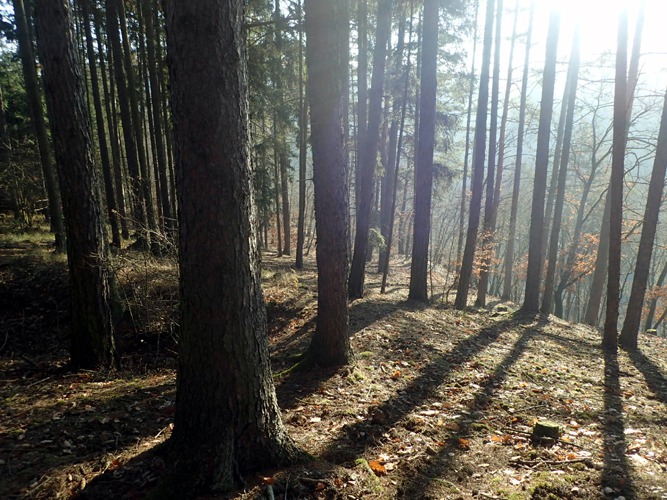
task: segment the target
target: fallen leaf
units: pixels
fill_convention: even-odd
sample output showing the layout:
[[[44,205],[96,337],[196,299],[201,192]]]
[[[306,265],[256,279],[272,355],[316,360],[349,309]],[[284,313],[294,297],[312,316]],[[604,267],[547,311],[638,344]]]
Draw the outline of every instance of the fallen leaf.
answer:
[[[462,438],[458,438],[458,441],[457,445],[458,449],[465,451],[470,450],[470,442],[468,439]]]
[[[382,465],[379,461],[375,460],[371,460],[370,462],[369,460],[369,466],[374,473],[378,476],[383,476],[387,474],[387,470],[384,465]]]

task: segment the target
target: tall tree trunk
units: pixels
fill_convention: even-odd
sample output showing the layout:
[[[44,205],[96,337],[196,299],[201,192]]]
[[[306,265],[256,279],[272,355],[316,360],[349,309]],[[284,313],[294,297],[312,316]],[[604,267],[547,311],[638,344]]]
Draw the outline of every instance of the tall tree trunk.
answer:
[[[549,239],[548,262],[545,280],[544,293],[541,308],[541,312],[546,315],[550,314],[553,305],[555,278],[559,251],[559,241],[565,197],[567,175],[573,131],[574,113],[577,92],[580,52],[580,38],[579,25],[575,30],[567,78],[568,95],[561,105],[568,110],[565,117],[564,134],[557,183],[552,225]]]
[[[504,300],[509,300],[511,296],[513,277],[515,245],[517,220],[522,168],[523,154],[523,147],[525,132],[525,121],[528,87],[530,52],[532,42],[533,22],[536,0],[531,1],[530,15],[526,42],[523,73],[522,78],[517,139],[517,149],[515,163],[508,235],[503,266],[504,270],[503,289],[501,297]]]
[[[665,181],[665,176],[667,169],[667,93],[663,109],[656,153],[648,193],[635,269],[632,286],[625,318],[619,339],[621,346],[634,351],[637,347],[638,335],[654,244]]]
[[[407,95],[410,85],[411,54],[413,30],[414,6],[415,0],[410,0],[410,11],[409,18],[410,22],[408,51],[402,79],[402,93],[400,99],[401,106],[400,111],[400,122],[398,126],[393,175],[393,191],[391,194],[390,220],[388,226],[388,231],[386,243],[386,249],[383,255],[384,261],[382,268],[382,275],[381,292],[383,295],[386,291],[387,279],[389,271],[389,264],[393,242],[395,223],[398,183],[399,179],[400,159],[402,149],[405,126],[405,122],[407,111]],[[393,154],[394,149],[390,150]]]
[[[468,227],[462,263],[459,275],[457,291],[455,302],[455,307],[461,310],[466,307],[473,267],[479,224],[484,176],[484,164],[486,157],[486,129],[489,94],[489,80],[493,35],[495,0],[487,0],[483,51],[475,129],[473,159],[472,186]]]
[[[362,181],[362,152],[365,146],[368,114],[368,0],[358,0],[357,13],[357,26],[358,36],[357,47],[358,51],[357,78],[357,123],[356,146],[355,183],[355,217],[357,217],[359,212],[359,205],[361,197],[360,192]]]
[[[300,454],[283,427],[271,375],[264,303],[260,283],[259,255],[253,215],[253,192],[248,157],[248,120],[242,2],[190,1],[169,0],[166,9],[177,171],[177,190],[179,198],[180,280],[182,316],[174,432],[170,440],[169,462],[175,468],[165,489],[175,497],[189,497],[202,490],[224,492],[238,486],[239,475],[263,468],[291,463]]]
[[[38,147],[48,202],[51,229],[54,234],[56,253],[62,253],[66,250],[64,219],[61,196],[59,189],[46,127],[40,94],[31,37],[23,0],[12,0],[15,14],[15,21],[19,55],[21,60],[24,79],[25,80],[29,111]]]
[[[475,13],[474,24],[472,57],[469,79],[468,101],[466,131],[464,161],[464,165],[462,177],[461,197],[459,219],[459,231],[457,243],[457,255],[456,259],[457,271],[460,272],[462,254],[465,235],[465,220],[467,201],[467,187],[470,158],[470,148],[472,112],[475,83],[475,64],[477,51],[479,4],[479,0],[475,0],[475,5],[474,9]]]
[[[175,220],[169,197],[169,182],[167,176],[168,168],[164,138],[164,130],[162,112],[162,98],[158,75],[158,60],[155,40],[157,36],[153,19],[152,4],[150,0],[143,0],[143,8],[146,32],[146,39],[150,93],[152,100],[152,116],[154,127],[154,132],[153,136],[155,143],[157,169],[159,177],[159,196],[166,234],[173,236],[175,229]]]
[[[36,7],[40,57],[43,66],[46,95],[67,228],[67,253],[72,295],[71,364],[73,368],[94,369],[100,367],[110,368],[117,361],[114,340],[114,317],[112,307],[115,296],[114,282],[109,263],[109,252],[100,202],[101,197],[93,155],[90,118],[86,104],[83,72],[73,34],[73,24],[69,0],[36,0]]]
[[[653,325],[657,304],[657,297],[652,297],[649,303],[649,308],[646,317],[644,328],[647,330],[651,328],[655,328]],[[655,284],[655,287],[662,287],[667,277],[667,260],[666,260]]]
[[[374,179],[379,138],[387,47],[391,31],[392,7],[392,0],[378,0],[378,15],[371,86],[369,97],[369,114],[365,140],[361,152],[361,173],[355,235],[354,250],[350,272],[348,293],[351,298],[358,298],[363,297],[366,259],[368,250],[368,241],[371,219]]]
[[[306,14],[308,89],[311,113],[315,206],[317,241],[316,251],[318,270],[318,313],[316,329],[309,350],[310,361],[326,366],[347,364],[352,358],[348,327],[347,276],[349,260],[348,240],[349,230],[348,160],[346,149],[345,121],[347,117],[347,77],[344,64],[347,58],[349,30],[348,23],[347,0],[332,2],[325,0],[305,0]]]
[[[298,36],[299,50],[298,76],[299,96],[299,127],[298,136],[299,158],[298,212],[297,229],[297,241],[295,266],[298,270],[303,268],[303,254],[305,235],[305,220],[307,161],[308,121],[308,108],[305,94],[304,65],[304,42],[303,37],[304,29],[300,27]],[[302,0],[298,0],[298,12],[299,22],[303,23],[302,6]]]
[[[538,312],[542,269],[542,235],[544,219],[544,202],[546,187],[550,137],[553,107],[553,101],[556,72],[557,52],[560,22],[560,13],[556,10],[552,10],[549,24],[542,93],[536,155],[535,173],[529,235],[529,243],[528,264],[524,300],[521,309],[522,313],[531,314]]]
[[[405,45],[406,16],[403,15],[403,2],[401,8],[399,21],[398,40],[393,59],[392,70],[392,82],[391,99],[392,109],[388,137],[386,165],[382,182],[382,193],[380,219],[380,232],[385,244],[380,248],[378,260],[378,272],[383,273],[388,262],[386,255],[390,250],[387,245],[388,237],[391,230],[392,216],[391,210],[395,205],[394,201],[395,191],[395,172],[398,167],[400,151],[397,151],[397,146],[401,112],[403,105],[403,65],[402,61]]]
[[[134,72],[132,65],[131,51],[127,26],[124,0],[113,0],[115,4],[116,12],[119,16],[122,39],[122,48],[121,55],[127,81],[127,95],[129,99],[132,128],[132,133],[135,137],[135,142],[140,173],[139,181],[140,195],[143,199],[145,209],[147,228],[149,232],[149,240],[151,252],[156,255],[161,254],[160,245],[157,237],[159,233],[155,208],[152,192],[151,170],[148,164],[144,139],[144,131],[141,109],[137,95],[137,89]]]
[[[620,294],[621,250],[623,208],[623,195],[624,165],[628,125],[626,104],[627,100],[627,41],[628,35],[627,16],[628,10],[626,6],[620,14],[618,25],[614,105],[613,140],[612,168],[609,191],[610,207],[610,229],[607,292],[607,302],[604,327],[603,344],[605,349],[616,351],[617,347],[618,322]]]
[[[503,4],[503,0],[497,0],[495,26],[495,45],[494,64],[492,80],[491,103],[491,112],[489,132],[489,149],[487,165],[486,194],[484,211],[483,230],[480,245],[482,253],[482,262],[475,306],[483,308],[486,304],[486,298],[493,240],[494,222],[494,206],[496,155],[497,141],[500,79],[500,64]]]
[[[433,154],[435,139],[435,124],[437,77],[438,29],[439,14],[438,0],[425,0],[424,11],[420,93],[420,114],[417,159],[415,166],[415,193],[414,210],[415,214],[409,295],[409,299],[425,302],[428,301],[427,281],[428,273],[428,253],[430,234],[431,201],[433,177]]]
[[[140,247],[147,248],[148,242],[145,230],[147,226],[146,209],[142,189],[141,175],[137,150],[137,141],[134,133],[132,112],[129,97],[128,87],[125,76],[125,70],[123,66],[123,51],[121,45],[118,21],[117,0],[106,0],[107,33],[112,51],[115,80],[120,110],[127,165],[130,179],[132,207],[132,213],[138,234],[137,242]]]
[[[129,239],[129,232],[123,187],[123,178],[120,155],[118,132],[115,119],[112,113],[112,109],[115,109],[113,94],[110,90],[107,78],[107,67],[105,63],[104,51],[102,38],[100,13],[96,6],[92,4],[93,10],[92,9],[95,32],[104,100],[104,110],[106,114],[112,166],[112,171],[115,189],[114,196],[117,206],[119,220],[121,228],[121,235],[123,239]]]
[[[93,44],[92,31],[90,25],[89,0],[82,0],[80,4],[82,9],[83,22],[85,31],[86,47],[94,105],[96,123],[104,183],[107,206],[112,235],[112,245],[119,249],[121,245],[121,238],[116,200],[108,146],[103,114],[101,97]]]

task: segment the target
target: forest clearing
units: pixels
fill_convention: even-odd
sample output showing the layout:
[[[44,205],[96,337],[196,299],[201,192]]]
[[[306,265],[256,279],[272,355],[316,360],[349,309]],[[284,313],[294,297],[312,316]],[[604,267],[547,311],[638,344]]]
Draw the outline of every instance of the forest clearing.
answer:
[[[409,267],[396,260],[386,295],[379,294],[378,274],[369,274],[368,294],[350,305],[350,334],[356,361],[339,369],[316,369],[279,375],[294,364],[293,357],[305,349],[314,327],[316,282],[314,263],[308,259],[304,270],[294,271],[287,259],[264,256],[263,285],[267,304],[272,365],[283,420],[289,433],[314,461],[244,477],[246,489],[208,498],[475,499],[667,499],[667,339],[642,335],[638,352],[604,356],[599,331],[552,317],[523,321],[512,314],[515,305],[490,303],[488,309],[458,311],[435,300],[431,306],[406,301]],[[52,498],[129,499],[146,497],[159,482],[165,466],[155,448],[170,436],[174,415],[177,283],[175,266],[131,251],[116,257],[121,284],[135,319],[120,335],[123,369],[117,372],[93,371],[67,372],[68,290],[65,261],[45,250],[43,244],[6,240],[4,234],[0,246],[0,330],[4,336],[0,358],[0,490],[3,498]],[[544,420],[553,422],[563,429],[559,440],[531,441],[533,423]]]

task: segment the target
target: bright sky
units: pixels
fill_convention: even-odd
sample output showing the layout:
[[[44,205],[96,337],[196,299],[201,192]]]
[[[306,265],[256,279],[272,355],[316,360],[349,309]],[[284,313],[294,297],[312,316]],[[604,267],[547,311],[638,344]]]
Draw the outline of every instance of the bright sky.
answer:
[[[574,27],[578,21],[581,25],[581,39],[582,61],[594,61],[600,53],[607,51],[615,52],[619,14],[624,7],[628,10],[629,43],[628,52],[631,49],[635,23],[641,0],[536,0],[537,4],[536,14],[537,36],[536,42],[543,45],[550,11],[554,7],[561,12],[561,42],[559,46],[559,59],[567,59]],[[667,75],[664,70],[667,70],[667,40],[664,21],[667,17],[667,0],[645,0],[646,6],[642,43],[642,53],[641,66],[645,75],[651,79],[658,77],[659,72],[663,74],[661,86],[667,85]],[[530,0],[520,0],[526,8],[530,4]]]

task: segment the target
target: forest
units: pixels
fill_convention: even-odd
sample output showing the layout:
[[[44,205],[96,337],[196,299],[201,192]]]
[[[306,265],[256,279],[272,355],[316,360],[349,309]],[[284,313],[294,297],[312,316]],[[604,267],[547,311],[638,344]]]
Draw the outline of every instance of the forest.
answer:
[[[667,499],[667,233],[663,215],[667,169],[667,54],[663,47],[665,5],[659,0],[188,0],[0,0],[0,497],[9,498],[476,499]]]

